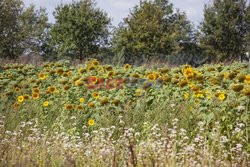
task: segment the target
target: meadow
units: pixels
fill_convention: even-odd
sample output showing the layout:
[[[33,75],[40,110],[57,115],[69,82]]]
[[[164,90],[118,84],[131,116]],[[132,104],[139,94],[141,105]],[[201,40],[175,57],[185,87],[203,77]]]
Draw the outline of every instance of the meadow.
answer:
[[[248,64],[238,63],[227,65],[222,64],[206,65],[196,68],[186,65],[177,67],[159,66],[155,65],[151,67],[143,66],[134,67],[126,63],[123,67],[102,64],[97,60],[90,60],[77,66],[71,66],[69,62],[64,61],[45,63],[40,66],[17,64],[8,64],[0,66],[0,166],[105,166],[109,167],[126,166],[140,167],[155,166],[250,166],[249,122],[250,112],[250,69]]]

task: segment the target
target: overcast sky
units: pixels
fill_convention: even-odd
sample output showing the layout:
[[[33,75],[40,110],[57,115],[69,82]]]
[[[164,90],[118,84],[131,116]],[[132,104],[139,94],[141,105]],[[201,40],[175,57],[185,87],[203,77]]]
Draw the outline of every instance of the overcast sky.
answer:
[[[139,3],[140,0],[96,0],[97,4],[97,6],[106,11],[112,19],[113,26],[114,25],[119,25],[117,24],[123,20],[121,19],[125,17],[129,14],[129,10]],[[191,21],[197,25],[202,19],[203,17],[203,10],[204,4],[205,4],[212,1],[213,0],[171,0],[169,1],[173,3],[175,8],[179,8],[181,11],[185,11],[188,17]],[[73,0],[24,0],[24,2],[26,6],[32,3],[38,6],[46,7],[49,15],[49,21],[54,23],[54,19],[52,13],[56,6],[62,3],[68,3],[72,1]]]

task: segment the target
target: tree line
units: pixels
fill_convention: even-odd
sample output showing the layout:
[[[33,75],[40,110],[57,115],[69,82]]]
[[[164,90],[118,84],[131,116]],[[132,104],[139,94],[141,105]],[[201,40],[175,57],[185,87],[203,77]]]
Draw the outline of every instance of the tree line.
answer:
[[[111,21],[106,12],[97,7],[95,0],[85,0],[73,1],[68,4],[61,4],[54,9],[55,23],[48,23],[48,15],[45,8],[36,9],[34,4],[26,8],[22,0],[0,0],[0,58],[5,58],[16,59],[21,55],[27,53],[34,52],[42,56],[44,59],[55,60],[66,58],[83,60],[87,58],[97,57],[123,63],[128,63],[148,61],[155,59],[164,60],[174,64],[185,64],[200,65],[204,63],[214,63],[237,60],[245,57],[250,48],[250,8],[247,0],[215,0],[210,4],[204,5],[204,18],[197,28],[187,18],[186,14],[177,9],[167,0],[153,0],[149,1],[143,0],[131,10],[129,15],[116,27],[111,26]]]

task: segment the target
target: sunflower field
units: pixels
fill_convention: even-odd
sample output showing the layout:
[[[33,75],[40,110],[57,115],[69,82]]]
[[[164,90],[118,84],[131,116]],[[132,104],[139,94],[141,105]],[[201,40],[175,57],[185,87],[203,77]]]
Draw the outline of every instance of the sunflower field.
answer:
[[[91,60],[76,67],[71,66],[69,62],[61,61],[54,63],[45,63],[38,67],[30,65],[14,64],[1,65],[0,70],[0,166],[120,166],[250,166],[249,126],[250,108],[250,70],[247,64],[237,63],[226,65],[221,64],[207,65],[197,68],[186,65],[171,68],[166,66],[148,68],[144,66],[134,67],[128,64],[121,67],[101,64],[98,60]]]

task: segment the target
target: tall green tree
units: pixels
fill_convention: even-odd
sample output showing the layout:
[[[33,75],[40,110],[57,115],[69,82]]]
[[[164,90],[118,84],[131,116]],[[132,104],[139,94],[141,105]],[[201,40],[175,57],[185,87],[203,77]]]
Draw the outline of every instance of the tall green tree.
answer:
[[[239,58],[243,54],[245,53],[246,43],[247,26],[246,17],[246,0],[214,0],[211,5],[206,5],[204,11],[204,20],[201,25],[201,30],[202,34],[201,41],[201,46],[205,51],[205,55],[206,53],[213,62],[232,61]]]
[[[100,9],[96,7],[94,0],[81,0],[79,1],[74,1],[70,4],[61,5],[57,7],[54,13],[55,18],[56,22],[51,31],[52,43],[55,46],[57,54],[60,56],[68,56],[72,58],[77,58],[81,60],[91,54],[98,53],[99,50],[107,44],[108,40],[109,31],[108,30],[110,23],[110,18],[108,18],[107,14]]]
[[[42,40],[42,36],[44,35],[45,29],[49,26],[48,21],[47,15],[44,9],[40,8],[39,10],[36,10],[34,4],[27,8],[25,8],[23,1],[19,0],[0,0],[0,56],[6,58],[6,57],[11,58],[16,58],[20,55],[26,51],[30,52],[31,51],[38,52],[38,53],[42,52],[42,45],[44,44]]]
[[[167,55],[180,50],[184,47],[185,43],[190,42],[191,38],[192,31],[192,27],[190,23],[187,19],[185,14],[178,11],[174,13],[173,5],[167,0],[156,0],[152,1],[140,1],[139,5],[134,7],[129,16],[125,18],[123,22],[116,31],[113,40],[114,52],[118,53],[123,51],[128,60],[132,57],[138,57],[145,56],[147,59],[156,55]]]

